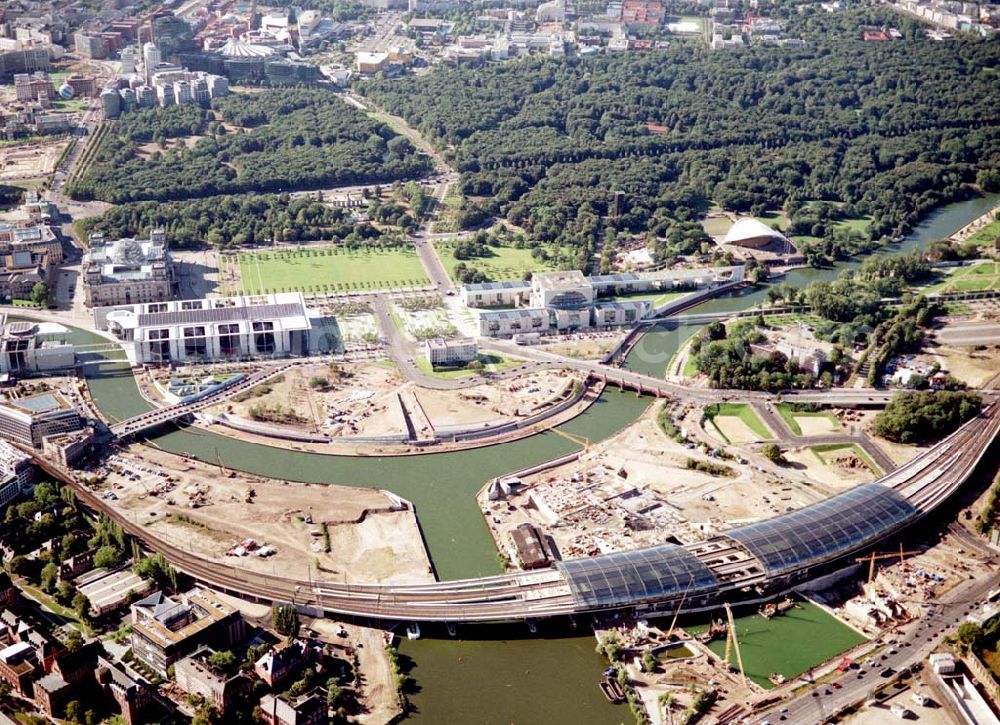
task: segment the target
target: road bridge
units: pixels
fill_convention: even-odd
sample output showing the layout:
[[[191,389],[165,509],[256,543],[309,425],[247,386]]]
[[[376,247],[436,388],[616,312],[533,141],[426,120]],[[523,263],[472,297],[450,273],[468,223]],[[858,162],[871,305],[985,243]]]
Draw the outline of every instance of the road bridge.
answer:
[[[705,541],[685,546],[668,544],[632,551],[561,562],[553,569],[515,572],[483,578],[407,585],[380,585],[295,579],[256,572],[201,558],[157,537],[154,531],[129,520],[66,471],[45,460],[36,461],[48,472],[71,485],[84,506],[107,513],[149,549],[163,554],[174,566],[204,584],[232,594],[263,602],[292,602],[312,613],[403,621],[471,622],[533,619],[611,611],[628,611],[639,615],[661,611],[706,612],[726,600],[756,601],[786,591],[838,562],[843,561],[925,517],[965,483],[997,435],[1000,423],[996,405],[991,405],[949,437],[875,483],[861,485],[842,494],[781,516],[719,532]]]
[[[265,382],[283,373],[298,363],[288,362],[274,367],[268,367],[242,378],[227,386],[195,400],[183,401],[166,407],[153,409],[115,424],[109,428],[115,437],[122,438],[133,436],[188,416]]]

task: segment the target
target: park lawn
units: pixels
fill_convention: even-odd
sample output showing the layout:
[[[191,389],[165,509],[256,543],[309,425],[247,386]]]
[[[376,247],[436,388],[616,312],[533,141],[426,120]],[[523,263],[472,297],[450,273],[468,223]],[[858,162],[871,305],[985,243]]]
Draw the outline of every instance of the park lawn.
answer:
[[[444,379],[453,379],[467,377],[487,372],[495,372],[520,365],[524,361],[499,356],[494,354],[479,354],[479,361],[483,363],[484,368],[481,372],[465,368],[442,370],[435,370],[423,355],[416,359],[416,366],[423,372],[434,377]]]
[[[692,354],[689,352],[682,371],[683,377],[696,377],[700,372],[697,362],[697,356]]]
[[[819,460],[825,465],[830,465],[830,461],[825,458],[822,454],[848,450],[859,458],[870,470],[874,475],[878,476],[882,474],[880,469],[868,455],[866,452],[857,445],[852,443],[835,443],[809,447],[810,449]]]
[[[544,262],[534,259],[529,248],[520,249],[513,247],[489,247],[492,253],[491,257],[477,257],[464,260],[457,260],[454,255],[455,244],[448,242],[440,242],[435,245],[444,266],[454,281],[459,281],[455,275],[455,267],[463,261],[467,267],[474,267],[482,272],[492,281],[517,280],[523,279],[528,272],[554,271],[556,267],[550,262]]]
[[[1000,264],[993,262],[984,262],[970,266],[950,269],[944,279],[925,289],[925,293],[938,293],[978,291],[1000,287]]]
[[[780,329],[791,327],[800,324],[811,326],[815,326],[823,324],[824,320],[816,315],[811,314],[791,313],[786,314],[772,315],[765,315],[764,320],[766,325],[771,328]]]
[[[93,628],[79,617],[76,612],[59,604],[55,599],[47,594],[39,588],[32,585],[22,578],[17,582],[17,586],[57,616],[65,619],[87,637],[92,637],[96,634]]]
[[[792,405],[785,403],[781,403],[776,406],[777,410],[794,434],[798,436],[803,435],[801,427],[795,419],[797,417],[819,417],[828,419],[835,427],[840,428],[840,423],[831,413],[823,411],[795,411]]]
[[[670,301],[692,293],[690,291],[683,291],[663,293],[642,293],[612,296],[608,297],[601,297],[596,300],[598,303],[603,302],[620,302],[629,301],[650,300],[655,308]]]
[[[746,425],[761,439],[772,439],[774,435],[757,415],[749,404],[743,403],[719,403],[710,405],[705,408],[705,418],[712,421],[716,416],[730,416],[739,418]]]
[[[706,218],[702,220],[702,226],[706,234],[713,237],[720,237],[725,235],[733,225],[732,219],[724,216],[718,216],[720,217]]]
[[[419,257],[412,249],[370,249],[349,251],[338,247],[326,246],[269,252],[242,253],[238,255],[242,290],[246,295],[286,291],[326,292],[385,289],[425,285],[429,283]]]
[[[65,100],[57,100],[53,102],[53,111],[57,113],[77,113],[86,111],[88,107],[89,103],[87,99],[74,99]]]
[[[966,240],[966,242],[981,247],[994,245],[997,238],[1000,237],[1000,219],[992,222],[978,231]]]
[[[788,222],[782,210],[769,210],[764,214],[754,218],[770,227],[776,227],[782,231],[787,228]]]
[[[867,234],[868,232],[870,223],[872,219],[869,215],[862,217],[841,219],[834,222],[834,227],[841,228],[846,228],[861,234]]]

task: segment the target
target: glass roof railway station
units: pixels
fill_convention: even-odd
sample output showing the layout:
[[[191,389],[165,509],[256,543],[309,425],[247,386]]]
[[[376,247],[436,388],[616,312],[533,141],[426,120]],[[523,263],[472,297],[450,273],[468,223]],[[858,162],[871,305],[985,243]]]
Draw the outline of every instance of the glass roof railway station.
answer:
[[[919,509],[895,490],[879,483],[869,483],[799,510],[770,519],[730,529],[713,538],[687,547],[669,544],[558,563],[557,568],[565,579],[578,612],[631,607],[682,606],[686,612],[717,606],[717,595],[726,590],[756,590],[763,593],[806,578],[814,568],[830,564],[896,533],[922,515]]]

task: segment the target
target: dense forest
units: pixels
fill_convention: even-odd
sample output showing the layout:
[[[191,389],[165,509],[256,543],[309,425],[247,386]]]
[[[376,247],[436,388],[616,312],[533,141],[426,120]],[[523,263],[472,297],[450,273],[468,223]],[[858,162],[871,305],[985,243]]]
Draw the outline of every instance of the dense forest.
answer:
[[[699,218],[710,201],[735,211],[755,213],[786,206],[799,215],[797,233],[821,232],[831,258],[850,240],[835,240],[831,225],[802,213],[802,201],[821,200],[849,204],[852,214],[871,216],[870,233],[873,239],[905,233],[921,214],[940,204],[975,193],[975,187],[1000,188],[1000,115],[996,106],[1000,43],[964,38],[942,43],[919,39],[887,43],[861,43],[857,31],[875,9],[828,15],[818,11],[800,23],[810,25],[805,48],[756,47],[737,52],[713,52],[695,43],[677,43],[662,52],[563,60],[536,58],[478,68],[439,68],[425,76],[365,82],[360,91],[393,113],[401,115],[444,150],[462,174],[461,190],[492,214],[502,216],[540,240],[596,249],[609,234],[625,231],[675,240],[653,245],[660,256],[697,251],[704,239],[684,225]],[[626,191],[626,211],[618,218],[608,219],[615,189]]]
[[[327,240],[343,242],[348,247],[373,244],[381,233],[370,224],[351,222],[347,210],[331,208],[314,200],[295,198],[282,195],[236,195],[169,203],[139,202],[113,207],[100,216],[83,220],[83,233],[102,232],[111,238],[127,236],[146,237],[152,228],[164,228],[172,246],[183,246],[203,241],[219,247],[264,243],[274,241],[285,242]]]
[[[212,99],[212,113],[191,106],[145,109],[124,115],[97,151],[94,163],[66,189],[76,199],[99,199],[116,203],[144,200],[167,201],[246,192],[279,192],[416,178],[429,172],[430,164],[405,137],[396,135],[388,126],[372,120],[330,92],[316,89],[284,89]]]

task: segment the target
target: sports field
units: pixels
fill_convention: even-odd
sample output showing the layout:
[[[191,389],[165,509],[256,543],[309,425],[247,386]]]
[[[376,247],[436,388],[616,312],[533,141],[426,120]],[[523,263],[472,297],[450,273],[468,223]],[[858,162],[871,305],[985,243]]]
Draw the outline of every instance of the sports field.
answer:
[[[302,291],[308,293],[333,293],[421,286],[429,283],[419,259],[412,249],[371,249],[350,251],[331,246],[324,246],[272,252],[240,253],[237,258],[240,276],[239,293],[256,294],[286,291]]]

